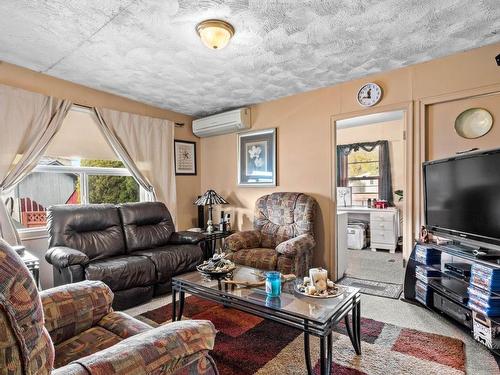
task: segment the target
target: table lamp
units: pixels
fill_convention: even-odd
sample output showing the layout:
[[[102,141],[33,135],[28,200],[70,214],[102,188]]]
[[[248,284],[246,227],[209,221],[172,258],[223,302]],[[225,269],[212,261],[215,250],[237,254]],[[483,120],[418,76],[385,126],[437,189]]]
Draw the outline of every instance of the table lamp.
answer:
[[[212,233],[214,228],[213,226],[212,215],[213,205],[228,204],[226,200],[213,190],[209,189],[203,195],[194,202],[195,205],[202,206],[209,206],[208,211],[207,232]]]

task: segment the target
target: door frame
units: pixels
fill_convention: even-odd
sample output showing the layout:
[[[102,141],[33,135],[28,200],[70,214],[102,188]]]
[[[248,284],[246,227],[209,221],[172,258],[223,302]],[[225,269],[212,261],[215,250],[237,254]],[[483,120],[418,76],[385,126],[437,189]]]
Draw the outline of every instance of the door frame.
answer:
[[[404,130],[403,137],[405,153],[405,177],[403,215],[403,255],[404,263],[409,258],[413,245],[415,231],[414,224],[415,214],[413,209],[414,195],[414,152],[415,148],[414,139],[414,135],[413,100],[404,102],[355,111],[331,116],[330,120],[331,152],[330,164],[331,166],[330,217],[330,237],[331,249],[329,259],[329,269],[333,271],[334,278],[337,279],[337,272],[335,262],[337,251],[337,216],[336,187],[337,183],[336,178],[336,144],[336,125],[337,121],[355,117],[379,113],[397,111],[403,111],[404,115]]]

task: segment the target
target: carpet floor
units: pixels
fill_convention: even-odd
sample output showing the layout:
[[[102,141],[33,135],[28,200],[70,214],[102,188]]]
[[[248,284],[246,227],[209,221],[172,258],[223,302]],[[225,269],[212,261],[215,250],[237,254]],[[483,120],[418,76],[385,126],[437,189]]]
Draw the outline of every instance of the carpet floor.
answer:
[[[419,375],[426,374],[452,375],[465,374],[465,355],[463,342],[457,339],[400,327],[370,319],[362,318],[361,324],[362,344],[362,356],[356,355],[347,336],[343,322],[339,323],[334,334],[332,370],[334,374],[347,375],[377,375],[398,374]],[[301,331],[230,308],[225,308],[218,304],[193,296],[186,298],[184,319],[207,319],[212,321],[218,330],[215,348],[212,354],[222,375],[252,375],[279,374],[302,375],[306,374],[303,347],[303,336]],[[171,304],[140,314],[138,318],[151,324],[163,324],[171,321]],[[311,352],[315,367],[315,373],[319,373],[318,357],[319,349],[319,341],[313,338],[311,344]]]

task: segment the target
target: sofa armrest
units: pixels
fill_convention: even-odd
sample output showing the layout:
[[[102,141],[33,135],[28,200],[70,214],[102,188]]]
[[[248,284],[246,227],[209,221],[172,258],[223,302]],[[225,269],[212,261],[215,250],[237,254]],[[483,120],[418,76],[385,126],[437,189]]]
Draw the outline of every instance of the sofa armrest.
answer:
[[[172,233],[168,242],[170,244],[197,244],[201,241],[205,239],[204,235],[200,233],[187,231],[178,231],[180,232],[176,232]]]
[[[113,374],[117,375],[134,374],[172,374],[185,365],[184,359],[197,353],[205,353],[213,349],[216,333],[215,327],[210,321],[202,320],[187,320],[167,324],[133,336],[126,339],[108,348],[86,357],[74,361],[83,366],[92,374]]]
[[[290,239],[281,243],[276,247],[276,251],[280,254],[292,258],[302,254],[309,251],[314,248],[315,244],[316,244],[314,238],[311,234],[303,234],[296,237]]]
[[[237,232],[227,237],[224,242],[225,249],[231,252],[235,252],[244,249],[258,248],[261,244],[261,235],[260,231],[256,230],[252,230],[246,231]]]
[[[84,253],[78,250],[67,247],[59,246],[50,248],[45,255],[47,262],[54,266],[58,268],[64,268],[73,265],[84,265],[88,264],[89,260],[88,256]]]
[[[92,327],[106,315],[112,311],[113,293],[107,285],[100,281],[91,281],[87,280],[78,283],[68,284],[41,291],[40,295],[43,306],[45,321],[45,325],[51,336],[55,344],[59,343],[84,331]]]

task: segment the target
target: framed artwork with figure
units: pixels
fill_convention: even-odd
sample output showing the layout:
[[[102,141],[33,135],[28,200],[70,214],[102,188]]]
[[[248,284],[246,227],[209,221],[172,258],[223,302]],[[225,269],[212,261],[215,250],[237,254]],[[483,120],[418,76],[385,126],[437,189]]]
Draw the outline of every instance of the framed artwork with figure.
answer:
[[[175,170],[175,175],[196,175],[196,143],[191,141],[174,140],[174,148]]]
[[[238,186],[276,186],[276,157],[277,153],[276,146],[276,128],[240,133],[238,135]]]

